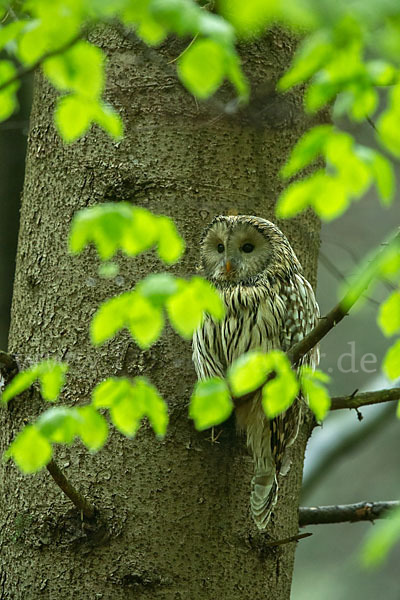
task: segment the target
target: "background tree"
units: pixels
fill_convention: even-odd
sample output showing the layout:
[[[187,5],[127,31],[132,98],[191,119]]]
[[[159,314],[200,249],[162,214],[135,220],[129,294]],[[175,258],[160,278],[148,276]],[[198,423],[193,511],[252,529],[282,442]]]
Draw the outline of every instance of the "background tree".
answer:
[[[223,586],[227,597],[265,597],[266,589],[277,598],[289,597],[294,543],[271,550],[264,538],[255,535],[247,515],[249,463],[231,424],[224,425],[217,445],[211,444],[183,418],[190,393],[189,378],[182,380],[182,370],[191,373],[189,348],[180,345],[172,332],[151,349],[142,351],[124,334],[96,350],[89,346],[87,324],[100,299],[130,286],[156,265],[148,254],[133,264],[122,258],[120,275],[108,281],[98,277],[93,253],[72,259],[64,254],[63,241],[67,239],[71,218],[77,209],[100,201],[125,200],[174,217],[186,240],[198,240],[202,228],[214,214],[232,211],[273,216],[274,199],[284,186],[277,175],[294,141],[314,122],[302,114],[299,94],[276,95],[274,86],[288,64],[294,43],[293,36],[277,30],[242,48],[243,61],[251,83],[254,100],[238,111],[229,88],[223,88],[213,101],[199,107],[180,86],[169,63],[180,56],[179,76],[200,96],[208,95],[227,74],[245,99],[246,87],[229,44],[212,39],[197,39],[190,47],[170,38],[156,52],[117,27],[105,32],[92,30],[89,39],[109,55],[107,99],[124,115],[125,135],[123,142],[112,143],[96,129],[73,146],[64,147],[51,126],[51,110],[56,96],[42,77],[38,82],[33,109],[10,343],[21,369],[47,357],[68,361],[71,370],[63,398],[70,403],[87,401],[95,384],[110,374],[148,374],[169,401],[171,422],[168,436],[161,446],[145,426],[132,443],[113,433],[105,451],[89,463],[78,449],[60,448],[57,458],[100,510],[98,520],[81,525],[75,513],[65,513],[66,504],[47,480],[38,479],[44,487],[34,495],[12,466],[5,466],[5,494],[18,485],[18,503],[8,512],[2,551],[12,583],[3,583],[5,594],[12,595],[19,577],[18,594],[33,588],[52,597],[59,588],[81,594],[82,568],[91,574],[86,579],[87,593],[125,597],[127,587],[148,597],[202,597]],[[80,136],[93,118],[117,136],[121,132],[117,116],[98,99],[102,86],[97,54],[71,36],[64,45],[70,49],[46,59],[45,72],[61,90],[73,88],[73,96],[63,96],[57,105],[56,124],[68,140]],[[296,153],[286,170],[289,176],[319,153],[335,156],[345,150],[363,180],[349,194],[359,193],[375,178],[387,199],[390,195],[390,166],[376,153],[360,159],[341,135],[325,127],[311,137],[313,146]],[[306,430],[295,453],[296,460],[285,486],[270,535],[275,542],[297,534],[297,508]],[[318,221],[310,212],[293,221],[281,223],[305,267],[307,278],[315,278]],[[350,183],[347,173],[334,177],[321,173],[281,199],[281,212],[287,214],[305,206],[327,182],[338,192]],[[14,400],[5,416],[5,447],[25,419],[39,414],[43,402],[35,389],[30,393],[29,412],[22,399]],[[184,2],[176,13],[152,10],[152,19],[143,19],[139,33],[146,37],[160,25],[170,26],[186,7]],[[197,259],[194,247],[189,247],[177,273],[193,273]],[[22,547],[32,570],[15,562],[15,548]],[[332,216],[344,208],[348,200],[326,212],[326,204],[319,203],[320,211]],[[205,79],[198,64],[207,57],[212,66]],[[57,500],[50,513],[43,505],[51,493]],[[68,569],[61,574],[60,562],[65,563],[65,551],[70,557]],[[86,94],[89,75],[97,94]],[[113,490],[97,486],[113,477]],[[377,173],[376,161],[387,172],[383,181]],[[88,69],[83,75],[77,65],[87,59]],[[197,33],[187,26],[177,33]],[[210,85],[209,74],[219,74]]]

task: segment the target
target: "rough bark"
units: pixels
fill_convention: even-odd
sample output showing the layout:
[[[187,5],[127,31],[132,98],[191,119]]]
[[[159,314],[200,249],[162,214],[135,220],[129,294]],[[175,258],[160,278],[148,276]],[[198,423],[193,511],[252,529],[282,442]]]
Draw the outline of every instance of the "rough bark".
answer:
[[[244,213],[273,218],[274,203],[283,184],[277,174],[290,148],[307,126],[298,93],[279,98],[272,90],[295,48],[293,39],[279,31],[242,48],[243,62],[255,91],[253,104],[242,114],[229,117],[215,114],[213,106],[200,105],[182,89],[173,76],[143,56],[143,45],[123,38],[115,29],[92,36],[108,52],[108,98],[121,113],[127,130],[123,142],[115,144],[96,128],[74,145],[63,146],[51,122],[55,94],[40,76],[37,81],[31,123],[9,346],[22,367],[49,356],[70,362],[70,372],[62,401],[73,405],[87,401],[95,384],[111,374],[146,374],[168,400],[171,420],[166,440],[159,443],[146,424],[132,441],[114,432],[102,452],[91,457],[80,445],[56,448],[56,461],[101,512],[94,524],[82,520],[46,473],[24,478],[11,463],[2,464],[1,563],[0,598],[92,599],[161,598],[167,600],[217,598],[221,600],[288,600],[296,543],[267,548],[268,542],[298,535],[298,503],[307,430],[305,426],[294,449],[292,470],[282,482],[279,501],[268,534],[258,535],[248,512],[252,464],[232,421],[224,424],[217,443],[210,443],[210,432],[197,433],[187,418],[187,405],[194,379],[190,345],[168,330],[154,347],[143,353],[124,333],[97,349],[90,346],[87,326],[100,301],[134,285],[147,272],[165,270],[152,252],[131,262],[121,259],[121,274],[113,283],[97,277],[98,261],[92,249],[75,258],[65,253],[70,220],[77,209],[104,201],[125,200],[171,216],[189,245],[175,272],[188,277],[196,271],[200,232],[215,214]],[[305,268],[306,276],[315,284],[320,225],[309,212],[296,220],[279,224],[285,230]],[[24,422],[46,408],[35,392],[28,392],[3,412],[2,439],[3,450]],[[183,44],[170,39],[159,51],[167,61],[179,55]],[[234,95],[227,86],[218,97],[224,103]]]

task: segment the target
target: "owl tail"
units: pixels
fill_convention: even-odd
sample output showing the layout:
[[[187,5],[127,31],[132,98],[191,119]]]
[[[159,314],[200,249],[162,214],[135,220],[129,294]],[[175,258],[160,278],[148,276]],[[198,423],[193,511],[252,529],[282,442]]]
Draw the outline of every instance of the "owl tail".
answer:
[[[268,524],[272,510],[277,500],[278,486],[276,475],[275,468],[271,472],[268,463],[264,463],[258,458],[255,468],[255,473],[252,479],[252,489],[250,499],[251,510],[253,518],[258,528],[261,530],[265,529]]]
[[[247,444],[254,460],[254,475],[252,479],[252,487],[250,501],[252,515],[257,526],[261,530],[265,529],[268,524],[272,510],[276,502],[278,489],[277,474],[277,469],[274,458],[271,451],[271,431],[269,423],[261,407],[261,402],[255,402],[249,415],[246,426],[247,440]]]

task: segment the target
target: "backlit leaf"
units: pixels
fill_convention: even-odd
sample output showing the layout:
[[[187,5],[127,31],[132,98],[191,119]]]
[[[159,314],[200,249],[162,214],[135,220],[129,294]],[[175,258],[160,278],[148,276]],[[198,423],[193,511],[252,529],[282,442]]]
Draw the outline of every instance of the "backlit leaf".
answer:
[[[386,354],[383,361],[383,370],[389,379],[394,380],[400,377],[400,339],[398,339],[389,349]]]
[[[82,406],[75,408],[80,418],[78,424],[78,434],[87,448],[93,452],[98,450],[104,446],[108,436],[108,426],[106,421],[102,415],[96,411],[93,406],[87,405],[89,406]]]
[[[98,385],[93,392],[93,406],[109,408],[112,421],[117,428],[126,436],[133,437],[138,429],[142,418],[147,416],[153,429],[157,436],[161,437],[165,435],[168,423],[168,413],[166,404],[155,387],[148,382],[146,378],[138,377],[132,380],[125,378],[110,378]]]
[[[52,456],[52,448],[51,444],[40,432],[34,425],[28,425],[19,433],[6,452],[4,457],[8,458],[11,457],[23,473],[33,473],[38,471],[46,465],[50,460]]]
[[[87,131],[92,121],[94,112],[94,105],[83,96],[75,95],[69,95],[59,98],[55,113],[55,122],[58,130],[64,141],[70,143],[76,140]]]
[[[369,568],[377,566],[382,563],[391,549],[400,539],[400,508],[392,512],[387,518],[383,519],[376,523],[374,528],[369,531],[367,539],[362,548],[361,559],[364,566]]]
[[[261,352],[247,352],[236,360],[229,369],[227,375],[230,386],[235,397],[240,397],[260,387],[266,380],[269,370],[269,362],[266,354]]]
[[[233,409],[233,405],[227,385],[223,379],[215,377],[207,380],[197,382],[192,395],[189,408],[189,417],[194,420],[195,427],[199,430],[203,430],[223,422],[229,417]]]
[[[104,55],[100,48],[94,46],[88,42],[82,40],[78,42],[65,52],[47,59],[44,63],[43,68],[46,75],[57,89],[64,91],[74,91],[79,95],[97,98],[102,94],[104,83],[104,76],[103,69]]]
[[[199,39],[194,42],[182,55],[178,63],[178,75],[186,87],[196,96],[203,99],[207,98],[213,94],[221,84],[225,77],[227,64],[226,50],[222,45],[210,39]]]
[[[378,324],[386,336],[390,336],[400,331],[400,291],[394,291],[387,299],[387,300],[380,305],[378,315]]]
[[[68,444],[72,442],[78,433],[79,429],[79,421],[75,410],[67,407],[58,406],[50,409],[41,415],[37,421],[35,426],[43,437],[44,436],[49,442],[62,443]]]
[[[330,408],[331,403],[329,394],[326,388],[323,384],[328,383],[330,379],[328,375],[320,371],[315,371],[308,367],[302,367],[300,380],[303,393],[306,400],[309,406],[314,413],[317,420],[320,421],[324,419]]]

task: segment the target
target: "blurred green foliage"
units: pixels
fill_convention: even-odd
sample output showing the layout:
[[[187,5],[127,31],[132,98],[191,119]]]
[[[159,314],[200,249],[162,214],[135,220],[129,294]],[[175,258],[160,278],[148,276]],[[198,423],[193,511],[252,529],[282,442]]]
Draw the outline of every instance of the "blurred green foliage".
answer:
[[[73,142],[97,123],[116,141],[123,136],[123,123],[117,111],[104,101],[106,57],[103,51],[84,39],[89,29],[97,24],[117,20],[154,47],[173,33],[186,39],[187,47],[176,60],[177,74],[185,87],[199,99],[208,99],[227,79],[241,103],[248,101],[250,91],[236,48],[237,39],[251,40],[278,25],[292,29],[299,39],[295,60],[276,85],[281,94],[305,83],[304,108],[310,114],[332,105],[335,115],[346,115],[355,122],[368,119],[378,110],[379,88],[388,88],[387,103],[376,122],[376,140],[383,152],[356,143],[351,135],[329,125],[316,126],[301,137],[280,173],[285,179],[301,178],[290,183],[277,202],[277,214],[287,219],[310,207],[325,221],[339,217],[353,201],[358,201],[372,185],[376,187],[383,207],[391,204],[396,193],[392,164],[386,155],[400,157],[400,6],[397,0],[317,0],[219,0],[215,8],[189,0],[30,0],[15,4],[10,12],[8,2],[0,0],[1,24],[0,31],[0,120],[5,120],[16,110],[19,75],[37,64],[59,93],[54,114],[55,124],[65,142]],[[145,379],[110,378],[96,386],[91,404],[73,408],[51,407],[16,437],[6,453],[25,472],[36,472],[50,461],[53,443],[70,443],[78,436],[91,452],[101,448],[108,437],[108,424],[99,410],[108,409],[114,426],[129,437],[134,435],[145,416],[158,436],[165,436],[168,420],[167,406],[155,388]],[[222,301],[209,283],[197,276],[188,281],[163,273],[146,277],[135,288],[101,304],[91,323],[91,339],[94,344],[104,343],[125,326],[141,348],[147,348],[161,336],[166,313],[176,331],[188,339],[207,313],[217,320],[224,318]],[[217,378],[197,383],[190,402],[189,415],[200,430],[222,422],[233,412],[231,395],[241,396],[262,387],[262,401],[267,416],[272,418],[288,408],[301,389],[317,419],[322,421],[330,407],[326,375],[304,367],[298,380],[283,352],[276,351],[266,354],[254,351],[240,358],[229,370],[226,381]],[[79,253],[92,242],[104,262],[114,257],[119,250],[130,258],[155,246],[161,261],[173,265],[184,252],[184,243],[171,219],[125,203],[112,203],[81,211],[74,218],[69,242],[72,253]],[[68,367],[64,364],[45,360],[18,374],[3,392],[2,401],[7,402],[39,380],[42,397],[52,403],[59,397]],[[389,278],[398,284],[400,253],[398,240],[389,242],[384,251],[368,258],[345,293],[344,305],[376,279]],[[395,513],[391,519],[377,527],[364,548],[364,564],[377,564],[400,535],[400,513]],[[397,288],[380,307],[377,320],[385,336],[400,334],[400,298]],[[396,340],[384,358],[383,371],[393,380],[400,376],[400,339]],[[118,263],[103,263],[98,270],[101,276],[113,279],[119,271]],[[319,159],[326,165],[304,178],[302,171]]]

